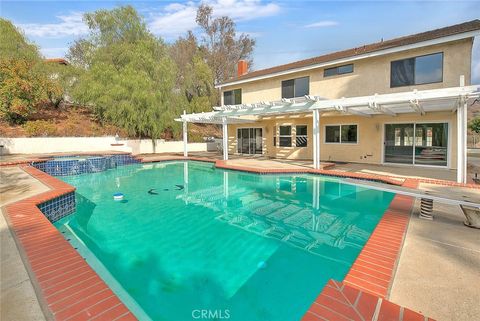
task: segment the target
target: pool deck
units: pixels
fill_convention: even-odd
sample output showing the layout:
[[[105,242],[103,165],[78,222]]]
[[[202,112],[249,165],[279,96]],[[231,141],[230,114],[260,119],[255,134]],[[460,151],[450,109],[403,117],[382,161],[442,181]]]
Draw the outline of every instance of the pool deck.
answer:
[[[462,215],[458,207],[435,205],[435,221],[427,221],[417,218],[418,204],[408,197],[397,195],[344,280],[331,280],[304,316],[303,320],[410,320],[426,320],[421,314],[427,315],[438,320],[471,320],[480,314],[480,309],[476,303],[480,298],[480,289],[472,284],[480,284],[480,231],[462,226]],[[32,287],[19,299],[32,306],[32,320],[43,320],[37,313],[40,306],[48,319],[67,319],[90,320],[96,315],[96,320],[113,320],[112,313],[131,319],[135,318],[109,289],[90,267],[84,261],[76,263],[81,270],[83,264],[102,289],[90,285],[96,292],[90,295],[96,298],[98,291],[108,293],[107,301],[113,303],[113,307],[89,298],[81,284],[82,280],[77,278],[78,284],[70,284],[77,277],[55,263],[66,258],[49,255],[49,262],[42,247],[46,244],[58,243],[64,251],[71,253],[67,258],[74,260],[76,252],[34,205],[41,200],[69,190],[70,186],[31,167],[23,165],[21,170],[18,166],[0,168],[3,175],[15,173],[19,178],[1,185],[3,210],[30,277]],[[327,163],[322,170],[314,170],[306,164],[291,164],[274,160],[236,159],[226,162],[210,157],[191,157],[191,159],[211,162],[222,168],[261,173],[303,172],[373,180],[420,189],[444,189],[462,194],[469,193],[476,197],[480,196],[480,189],[473,185],[462,186],[447,180],[421,176],[381,175],[376,172],[339,170],[338,165],[333,169]],[[156,155],[143,157],[144,162],[185,159],[177,155]],[[58,290],[57,283],[70,285],[56,294],[49,292],[45,295],[44,283],[49,281],[50,287]],[[18,320],[10,310],[2,313],[2,320]],[[32,297],[33,288],[36,292],[39,302],[36,310]],[[28,250],[34,248],[37,256],[29,256]],[[35,267],[41,266],[43,275],[36,272]],[[5,305],[2,284],[2,311]],[[24,276],[19,282],[29,285]],[[59,272],[61,276],[62,282],[56,280]],[[2,264],[6,252],[2,249]],[[25,163],[25,159],[18,159],[14,161]],[[71,282],[63,281],[68,275]],[[40,232],[31,235],[38,228]],[[72,300],[76,297],[84,299]]]

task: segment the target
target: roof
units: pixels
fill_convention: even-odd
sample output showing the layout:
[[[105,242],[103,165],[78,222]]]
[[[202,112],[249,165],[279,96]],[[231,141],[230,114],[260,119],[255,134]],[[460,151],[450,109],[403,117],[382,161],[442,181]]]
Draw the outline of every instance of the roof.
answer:
[[[422,42],[446,37],[473,31],[480,31],[480,19],[470,21],[429,31],[388,40],[340,51],[290,63],[251,72],[238,77],[232,78],[219,85],[228,85],[235,82],[257,77],[273,74],[290,70],[333,61],[344,58],[349,58],[379,51],[418,43]]]
[[[45,59],[45,62],[51,63],[49,62],[56,63],[66,65],[68,65],[69,64],[67,60],[63,58],[48,58],[50,59]]]

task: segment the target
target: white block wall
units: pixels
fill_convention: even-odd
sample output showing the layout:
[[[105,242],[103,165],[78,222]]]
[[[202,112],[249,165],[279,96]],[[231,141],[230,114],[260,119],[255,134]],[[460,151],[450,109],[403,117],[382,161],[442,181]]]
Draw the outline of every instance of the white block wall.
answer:
[[[1,150],[2,154],[37,154],[48,153],[91,152],[114,151],[130,152],[134,154],[163,153],[171,152],[178,153],[183,152],[183,141],[173,141],[155,140],[155,149],[152,140],[147,139],[131,140],[117,140],[112,136],[106,136],[104,137],[45,137],[23,138],[4,138],[0,137],[0,145],[4,146]],[[216,151],[216,143],[189,143],[188,146],[189,151]],[[124,144],[121,146],[113,146],[110,144]]]

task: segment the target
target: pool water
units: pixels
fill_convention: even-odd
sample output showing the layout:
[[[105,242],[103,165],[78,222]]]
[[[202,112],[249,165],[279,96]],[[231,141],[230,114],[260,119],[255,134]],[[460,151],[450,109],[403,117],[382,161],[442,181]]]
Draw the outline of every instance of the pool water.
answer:
[[[135,302],[151,320],[196,320],[204,309],[208,320],[299,320],[313,302],[329,279],[342,280],[395,195],[343,183],[340,179],[305,174],[297,175],[260,175],[217,169],[211,164],[195,162],[172,162],[166,163],[129,165],[101,172],[60,178],[76,188],[77,212],[56,223],[56,227],[70,237],[74,236],[88,248],[129,296],[125,303],[131,308]],[[125,196],[123,201],[113,201],[113,193],[122,192]]]

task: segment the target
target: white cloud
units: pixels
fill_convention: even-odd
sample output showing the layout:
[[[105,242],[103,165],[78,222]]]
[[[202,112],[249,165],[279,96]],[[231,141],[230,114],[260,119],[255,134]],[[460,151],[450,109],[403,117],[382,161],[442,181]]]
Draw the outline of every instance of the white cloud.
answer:
[[[337,26],[339,23],[335,21],[329,20],[322,20],[324,21],[320,21],[303,26],[306,28],[321,28],[326,27]]]
[[[68,15],[62,15],[56,16],[60,21],[56,23],[50,23],[44,24],[36,23],[18,24],[18,26],[24,30],[25,34],[29,36],[44,37],[53,37],[76,36],[86,34],[88,30],[87,26],[83,23],[82,18],[82,13],[78,12],[74,12]]]
[[[201,2],[187,2],[186,4],[176,3],[172,3],[166,6],[161,13],[153,17],[149,25],[150,30],[154,33],[169,38],[174,38],[184,33],[189,30],[194,30],[197,26],[195,21],[196,15],[196,11]],[[214,17],[223,16],[228,16],[237,21],[245,21],[275,15],[280,11],[280,7],[276,4],[272,3],[263,3],[259,0],[210,0],[202,2],[212,6]]]

